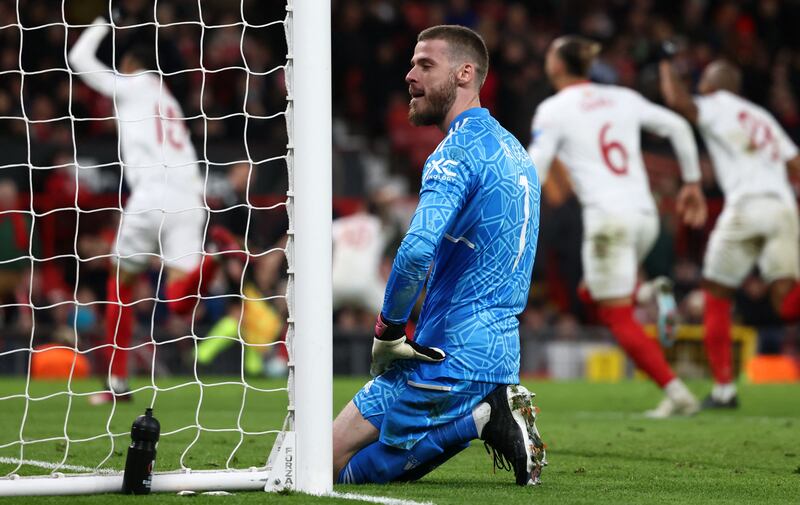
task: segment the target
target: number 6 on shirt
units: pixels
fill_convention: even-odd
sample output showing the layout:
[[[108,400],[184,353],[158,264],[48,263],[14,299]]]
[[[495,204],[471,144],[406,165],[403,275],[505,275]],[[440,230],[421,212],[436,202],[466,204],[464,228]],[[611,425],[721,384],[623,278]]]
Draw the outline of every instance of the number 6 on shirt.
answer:
[[[625,175],[628,171],[628,155],[626,150],[622,144],[618,141],[608,141],[606,137],[607,131],[611,128],[611,123],[606,122],[603,126],[599,135],[599,141],[602,157],[605,164],[611,172],[617,175]],[[612,152],[618,152],[621,159],[619,165],[612,160]]]

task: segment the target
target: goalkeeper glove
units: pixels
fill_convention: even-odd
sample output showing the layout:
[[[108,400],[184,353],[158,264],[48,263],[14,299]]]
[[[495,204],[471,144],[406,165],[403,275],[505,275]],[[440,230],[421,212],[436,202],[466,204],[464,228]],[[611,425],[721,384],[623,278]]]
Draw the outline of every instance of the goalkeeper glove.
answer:
[[[385,321],[379,313],[375,326],[375,333],[372,350],[372,361],[369,373],[374,377],[386,371],[395,360],[402,359],[416,359],[429,362],[439,362],[445,359],[445,353],[438,348],[422,346],[413,341],[407,339],[405,332],[405,324],[396,324]]]

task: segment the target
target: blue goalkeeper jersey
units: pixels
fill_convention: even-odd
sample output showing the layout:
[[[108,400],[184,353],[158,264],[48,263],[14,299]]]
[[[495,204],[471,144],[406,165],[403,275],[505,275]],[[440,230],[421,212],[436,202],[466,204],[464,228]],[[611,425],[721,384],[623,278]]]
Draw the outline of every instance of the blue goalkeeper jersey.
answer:
[[[427,293],[416,329],[415,340],[421,344],[442,349],[448,355],[442,363],[420,363],[418,373],[421,379],[451,378],[494,383],[518,383],[520,348],[517,315],[524,309],[528,295],[539,230],[540,184],[530,157],[522,145],[483,108],[471,108],[459,115],[451,124],[448,134],[427,160],[423,170],[420,200],[409,229],[398,250],[388,282],[382,313],[386,320],[399,323],[407,320],[427,278]]]

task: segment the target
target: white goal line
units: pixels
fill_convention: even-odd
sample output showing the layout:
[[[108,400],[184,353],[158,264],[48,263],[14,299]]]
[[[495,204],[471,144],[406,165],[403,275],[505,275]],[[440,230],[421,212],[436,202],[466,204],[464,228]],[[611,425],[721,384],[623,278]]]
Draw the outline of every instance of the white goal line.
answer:
[[[24,465],[37,467],[52,470],[65,470],[83,473],[112,474],[120,473],[120,471],[111,469],[101,468],[96,468],[76,465],[62,464],[44,461],[23,459],[7,457],[0,457],[0,464]]]
[[[340,493],[336,491],[322,495],[334,498],[375,503],[386,505],[436,505],[431,502],[419,502],[410,500],[386,497],[365,495],[354,493]]]

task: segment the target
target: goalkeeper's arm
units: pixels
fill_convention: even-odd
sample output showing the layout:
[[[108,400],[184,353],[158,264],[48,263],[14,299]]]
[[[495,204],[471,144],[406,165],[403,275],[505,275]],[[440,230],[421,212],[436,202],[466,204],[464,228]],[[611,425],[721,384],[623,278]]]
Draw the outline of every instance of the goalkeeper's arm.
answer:
[[[113,70],[101,62],[96,55],[99,46],[110,30],[109,24],[103,18],[97,17],[89,27],[84,30],[67,55],[70,68],[77,73],[87,85],[102,94],[111,97],[118,95],[117,84],[117,78]]]
[[[420,294],[435,251],[435,245],[429,237],[414,232],[416,216],[411,229],[402,242],[397,254],[388,280],[383,310],[378,316],[375,327],[375,333],[372,350],[372,361],[370,372],[374,377],[383,373],[393,361],[400,359],[416,359],[433,362],[442,361],[446,355],[439,349],[425,347],[407,339],[404,331],[413,306]],[[424,208],[426,197],[422,198],[420,206]]]
[[[383,308],[377,322],[373,350],[373,365],[371,369],[373,374],[380,373],[395,359],[416,359],[435,362],[445,360],[445,354],[439,349],[425,347],[405,339],[405,326],[414,305],[419,296],[438,247],[463,206],[477,179],[475,170],[469,165],[467,152],[461,147],[452,146],[436,151],[429,159],[426,168],[429,174],[433,166],[443,163],[448,167],[448,176],[446,181],[433,177],[423,177],[420,199],[409,229],[398,250],[387,285]]]
[[[410,230],[402,242],[397,254],[388,280],[383,310],[376,321],[372,353],[372,363],[370,371],[373,376],[383,373],[393,361],[400,359],[416,359],[432,362],[441,361],[446,357],[441,349],[425,347],[407,339],[404,331],[413,306],[420,294],[435,251],[435,243],[427,234],[415,233],[415,224],[420,225],[416,216]],[[420,207],[424,209],[425,202],[431,198],[428,194],[421,199]]]

